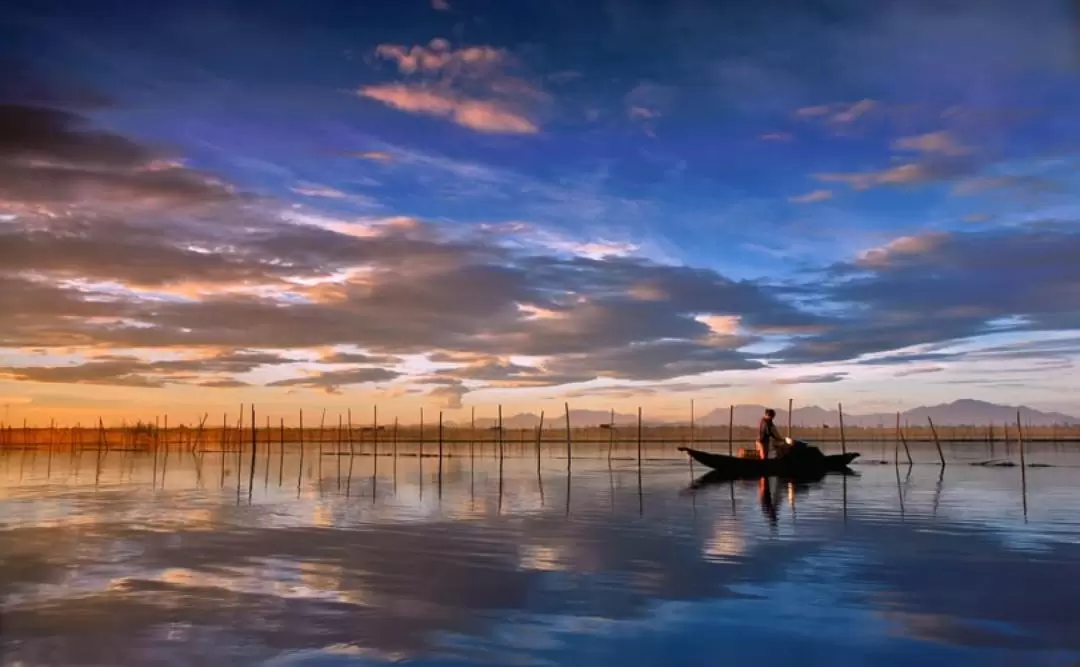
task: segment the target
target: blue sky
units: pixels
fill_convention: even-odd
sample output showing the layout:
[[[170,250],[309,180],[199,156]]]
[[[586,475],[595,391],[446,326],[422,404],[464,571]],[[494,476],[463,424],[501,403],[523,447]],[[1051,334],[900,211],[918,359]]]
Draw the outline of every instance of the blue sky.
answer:
[[[128,403],[134,387],[148,411],[169,403],[233,402],[240,394],[273,403],[379,400],[402,406],[430,401],[449,409],[500,402],[522,406],[597,389],[593,404],[645,402],[664,413],[691,399],[832,402],[840,398],[873,410],[967,396],[1080,411],[1063,397],[1076,353],[1080,243],[1076,225],[1080,126],[1076,18],[1066,3],[950,2],[701,3],[697,2],[246,2],[76,3],[57,0],[15,10],[1,37],[13,77],[0,90],[14,131],[1,138],[3,238],[14,261],[1,274],[18,321],[1,330],[0,396],[16,404],[69,409],[83,398]]]

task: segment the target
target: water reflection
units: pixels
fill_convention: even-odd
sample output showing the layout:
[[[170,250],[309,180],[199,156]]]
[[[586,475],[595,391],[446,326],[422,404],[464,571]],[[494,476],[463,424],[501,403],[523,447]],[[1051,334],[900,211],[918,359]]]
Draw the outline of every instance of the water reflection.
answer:
[[[25,463],[9,453],[0,462],[0,594],[4,597],[3,664],[364,664],[408,657],[420,664],[713,664],[718,660],[793,663],[1065,664],[1080,657],[1080,523],[1071,509],[1080,498],[1073,469],[1029,470],[1028,523],[1024,523],[1016,471],[964,467],[899,469],[867,467],[858,475],[809,480],[727,481],[706,475],[688,481],[685,462],[614,465],[601,461],[575,461],[571,477],[562,461],[546,461],[539,476],[533,460],[456,457],[443,460],[344,458],[339,489],[337,456],[299,466],[299,453],[273,451],[252,471],[234,456],[172,454],[166,471],[148,455],[112,453],[101,463],[58,456]]]

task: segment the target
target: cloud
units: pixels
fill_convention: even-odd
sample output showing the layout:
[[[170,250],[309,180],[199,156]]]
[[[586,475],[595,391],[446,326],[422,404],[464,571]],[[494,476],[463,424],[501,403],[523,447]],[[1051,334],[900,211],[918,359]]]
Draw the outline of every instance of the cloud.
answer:
[[[948,131],[939,131],[920,135],[899,138],[893,142],[893,147],[898,150],[911,151],[926,153],[937,153],[949,156],[963,155],[971,151],[967,148],[960,145]]]
[[[833,194],[831,190],[819,189],[802,195],[790,197],[789,200],[794,203],[813,203],[826,201],[832,198]]]
[[[399,372],[383,368],[371,367],[359,367],[350,369],[327,371],[320,371],[307,376],[290,378],[270,382],[265,386],[274,387],[298,387],[310,389],[320,389],[328,393],[339,393],[340,387],[363,384],[384,382],[395,379],[401,376]]]
[[[210,175],[184,167],[165,153],[153,150],[111,133],[90,129],[80,116],[65,111],[0,103],[0,199],[9,205],[57,207],[92,203],[98,206],[133,208],[206,204],[232,199],[236,196],[233,189]]]
[[[277,380],[275,386],[335,389],[354,383],[398,378],[397,362],[406,355],[440,355],[458,366],[442,376],[467,388],[559,385],[601,378],[656,380],[713,371],[760,367],[739,349],[766,334],[812,330],[828,325],[830,318],[806,312],[759,282],[732,280],[712,270],[658,263],[635,255],[636,245],[614,241],[571,239],[526,226],[520,235],[489,227],[439,224],[411,218],[338,218],[237,198],[220,202],[211,216],[158,208],[150,214],[93,206],[58,217],[45,212],[22,212],[0,227],[0,346],[82,350],[108,348],[182,352],[190,358],[152,363],[135,358],[97,359],[81,366],[7,368],[5,373],[16,380],[161,386],[176,383],[221,385],[252,369],[254,353],[217,357],[222,349],[268,350],[264,363],[290,367],[294,361],[322,351],[320,363],[364,364],[377,367],[333,370]],[[146,150],[120,141],[119,156],[140,156]],[[462,176],[485,178],[490,174],[466,167]],[[501,362],[517,355],[535,360],[529,364]]]
[[[395,158],[393,153],[382,151],[358,151],[356,152],[346,152],[345,155],[352,157],[379,162],[392,162]]]
[[[822,182],[843,182],[855,190],[866,190],[881,186],[906,186],[953,179],[971,173],[975,166],[970,161],[946,160],[933,160],[924,162],[901,164],[878,171],[845,173],[841,172],[827,173],[817,173],[813,176]]]
[[[361,87],[357,94],[405,112],[448,119],[461,126],[481,132],[504,134],[534,134],[540,130],[531,110],[550,99],[536,85],[510,73],[516,62],[507,51],[487,46],[471,46],[454,49],[447,40],[436,38],[427,45],[406,46],[393,44],[379,44],[375,52],[378,57],[394,62],[402,75],[420,77],[419,82],[373,84]]]
[[[392,365],[402,362],[399,357],[388,355],[375,355],[353,352],[332,351],[320,356],[319,362],[325,364],[387,364]]]
[[[540,129],[532,120],[496,101],[471,99],[450,91],[432,89],[420,86],[396,84],[361,87],[359,94],[406,112],[448,118],[459,125],[482,132],[512,134],[534,134]]]
[[[801,376],[789,378],[782,378],[774,380],[774,384],[781,385],[814,384],[833,383],[842,381],[847,378],[848,374],[844,372],[833,372],[822,374]]]
[[[934,232],[904,237],[865,253],[853,261],[841,263],[831,268],[832,279],[818,286],[818,296],[832,304],[839,317],[834,327],[820,334],[801,337],[775,356],[788,362],[834,361],[916,346],[964,339],[982,334],[1005,331],[1064,331],[1080,327],[1080,265],[1073,260],[1080,255],[1080,235],[1074,223],[1049,221],[1017,227],[949,233]],[[942,354],[929,354],[918,358],[933,361],[947,358]]]
[[[431,7],[437,11],[444,12],[451,11],[451,6],[447,0],[431,0]]]
[[[961,196],[967,196],[979,194],[990,191],[999,191],[1020,190],[1034,194],[1062,192],[1062,184],[1051,179],[1032,175],[1009,174],[975,176],[964,179],[957,183],[952,190],[953,194]]]
[[[762,141],[777,142],[785,142],[790,141],[794,138],[792,134],[787,132],[768,132],[760,135],[759,137]]]
[[[307,183],[291,188],[292,191],[303,196],[337,199],[343,199],[350,196],[344,192],[327,186],[311,183]]]
[[[223,352],[213,356],[159,361],[147,361],[131,356],[109,356],[85,363],[55,366],[0,367],[0,377],[10,380],[43,383],[109,385],[154,388],[162,388],[169,384],[187,383],[210,387],[241,386],[234,378],[204,378],[210,374],[236,374],[250,371],[261,366],[286,363],[293,360],[274,354],[241,350]]]
[[[248,387],[252,386],[251,384],[243,381],[232,379],[220,379],[218,380],[211,380],[199,383],[198,386],[209,388],[233,388]]]
[[[462,383],[456,381],[437,386],[426,394],[431,398],[439,402],[440,407],[451,410],[461,409],[463,406],[463,397],[471,390]]]
[[[880,103],[871,99],[865,99],[854,102],[826,104],[801,107],[794,111],[795,117],[803,119],[820,119],[833,126],[840,126],[853,124],[864,116],[880,107]]]
[[[937,373],[945,370],[945,367],[936,366],[931,367],[922,367],[903,370],[895,372],[893,377],[908,377],[912,376]]]

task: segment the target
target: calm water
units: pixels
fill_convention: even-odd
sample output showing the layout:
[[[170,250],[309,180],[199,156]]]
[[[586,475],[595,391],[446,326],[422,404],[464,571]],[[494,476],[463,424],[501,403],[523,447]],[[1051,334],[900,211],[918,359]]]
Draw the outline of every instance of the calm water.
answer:
[[[562,460],[544,459],[541,480],[532,459],[506,459],[502,475],[492,458],[435,460],[410,458],[371,460],[330,457],[307,456],[302,474],[296,451],[259,459],[250,490],[246,454],[240,475],[235,456],[172,454],[162,476],[162,459],[113,451],[99,468],[92,450],[76,456],[15,451],[0,455],[0,576],[2,665],[365,665],[404,661],[418,665],[593,665],[834,664],[1080,665],[1080,457],[1056,451],[1033,456],[1060,467],[1027,469],[1025,500],[1018,468],[977,468],[957,461],[940,478],[937,466],[857,466],[859,477],[834,477],[797,489],[774,484],[767,498],[756,481],[688,489],[692,473],[685,461],[647,462],[639,473],[635,463],[575,460],[569,478]]]

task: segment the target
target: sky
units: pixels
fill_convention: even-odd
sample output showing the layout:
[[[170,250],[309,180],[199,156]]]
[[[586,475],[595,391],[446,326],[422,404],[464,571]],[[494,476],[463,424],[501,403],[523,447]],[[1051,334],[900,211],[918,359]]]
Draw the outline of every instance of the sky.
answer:
[[[671,418],[737,403],[836,405],[855,412],[889,411],[969,397],[1080,414],[1071,379],[1080,350],[1080,75],[1079,20],[1071,4],[1046,0],[667,2],[403,0],[203,1],[44,0],[6,9],[0,40],[0,338],[0,419],[8,423],[197,416],[249,403],[293,421],[300,408],[410,418],[422,407],[456,421],[503,410],[559,413],[564,404]]]

